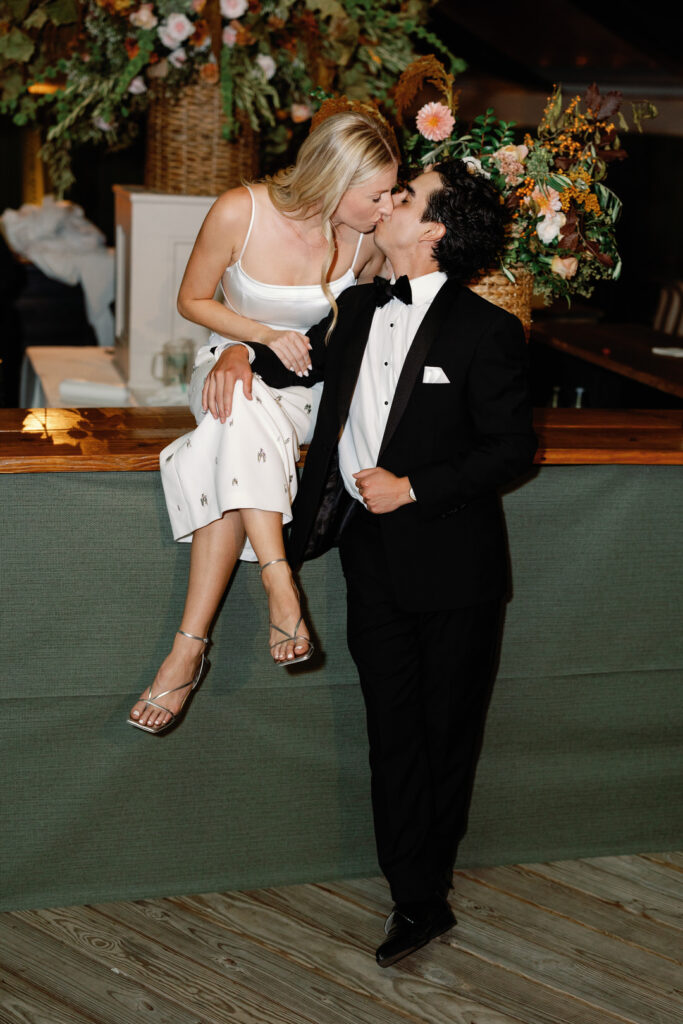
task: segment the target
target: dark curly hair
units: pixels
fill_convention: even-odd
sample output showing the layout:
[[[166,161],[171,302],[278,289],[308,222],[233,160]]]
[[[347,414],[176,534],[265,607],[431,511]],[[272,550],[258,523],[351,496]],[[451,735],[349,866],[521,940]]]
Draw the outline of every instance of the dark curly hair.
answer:
[[[434,190],[428,198],[422,218],[423,222],[435,222],[445,225],[445,235],[434,245],[434,255],[440,269],[450,278],[463,283],[468,282],[480,272],[488,269],[499,259],[503,249],[507,216],[500,194],[484,175],[470,172],[466,163],[459,159],[436,164],[433,169],[441,178],[442,188]]]

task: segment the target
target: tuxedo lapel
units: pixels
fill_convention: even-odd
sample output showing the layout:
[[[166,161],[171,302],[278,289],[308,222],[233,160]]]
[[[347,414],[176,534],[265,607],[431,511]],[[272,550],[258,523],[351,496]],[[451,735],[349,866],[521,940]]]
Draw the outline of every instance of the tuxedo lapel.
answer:
[[[446,281],[432,302],[420,325],[406,356],[398,382],[382,440],[378,457],[378,463],[397,427],[404,412],[427,354],[460,287],[454,282]]]
[[[362,308],[357,312],[350,325],[345,331],[341,364],[337,389],[337,410],[339,423],[343,424],[346,420],[362,361],[376,307],[372,289],[368,289],[368,298]]]

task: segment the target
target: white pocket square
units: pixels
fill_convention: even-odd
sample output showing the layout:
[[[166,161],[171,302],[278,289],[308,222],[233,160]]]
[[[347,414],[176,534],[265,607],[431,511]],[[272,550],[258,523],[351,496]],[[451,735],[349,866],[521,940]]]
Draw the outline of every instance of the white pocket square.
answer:
[[[422,381],[424,383],[450,383],[449,379],[440,367],[425,366]]]

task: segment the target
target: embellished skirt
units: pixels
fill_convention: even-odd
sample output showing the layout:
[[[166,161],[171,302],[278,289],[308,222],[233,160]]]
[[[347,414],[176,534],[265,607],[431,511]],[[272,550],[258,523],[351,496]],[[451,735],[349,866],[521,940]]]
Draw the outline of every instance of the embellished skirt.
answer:
[[[252,401],[244,397],[241,381],[235,388],[231,416],[223,423],[201,409],[201,397],[204,380],[215,360],[206,358],[202,348],[189,387],[190,405],[198,427],[169,444],[160,454],[161,477],[174,539],[190,543],[195,530],[221,518],[224,512],[235,509],[254,508],[281,513],[283,526],[292,520],[291,508],[298,486],[296,463],[299,456],[299,446],[312,437],[322,385],[312,387],[294,386],[282,389],[271,388],[256,374],[252,380]],[[248,540],[240,557],[248,561],[257,561]]]

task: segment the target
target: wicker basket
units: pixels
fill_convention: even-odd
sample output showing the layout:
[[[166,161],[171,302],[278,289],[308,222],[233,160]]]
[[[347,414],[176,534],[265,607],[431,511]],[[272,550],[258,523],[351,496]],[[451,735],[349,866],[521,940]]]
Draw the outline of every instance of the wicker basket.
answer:
[[[258,176],[258,153],[257,136],[247,121],[238,116],[241,126],[239,134],[234,141],[228,142],[222,136],[221,127],[225,123],[219,85],[199,82],[185,88],[178,95],[158,98],[151,102],[148,113],[145,176],[145,187],[172,194],[215,195]]]
[[[482,297],[516,315],[522,323],[528,342],[531,324],[531,301],[533,285],[533,277],[526,272],[515,270],[516,284],[511,283],[501,271],[494,271],[485,275],[469,287]]]

